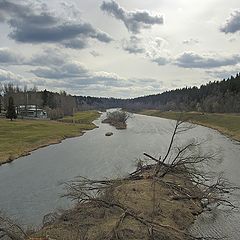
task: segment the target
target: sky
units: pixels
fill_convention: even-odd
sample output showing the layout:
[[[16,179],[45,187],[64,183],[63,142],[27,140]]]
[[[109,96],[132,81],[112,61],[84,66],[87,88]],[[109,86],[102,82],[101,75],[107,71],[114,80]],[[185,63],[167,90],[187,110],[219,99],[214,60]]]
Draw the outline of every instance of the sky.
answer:
[[[64,90],[71,94],[88,96],[129,98],[158,93],[173,89],[192,86],[199,86],[210,81],[220,80],[235,74],[240,71],[240,5],[239,0],[146,0],[50,0],[0,0],[0,84],[13,83],[22,87],[26,86],[30,87],[36,86],[40,91],[45,89],[56,91]]]

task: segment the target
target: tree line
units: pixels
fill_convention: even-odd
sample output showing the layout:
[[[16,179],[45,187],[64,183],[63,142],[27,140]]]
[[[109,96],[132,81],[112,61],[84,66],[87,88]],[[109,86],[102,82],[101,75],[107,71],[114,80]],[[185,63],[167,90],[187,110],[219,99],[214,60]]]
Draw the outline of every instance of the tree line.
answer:
[[[210,82],[206,85],[202,85],[198,88],[199,87],[185,87],[185,88],[168,91],[161,94],[151,95],[143,97],[136,98],[130,101],[129,106],[133,108],[148,108],[159,109],[165,111],[171,110],[192,111],[215,112],[223,113],[226,112],[240,112],[240,74],[238,73],[235,77],[231,76],[230,78],[219,81]]]
[[[199,87],[187,87],[179,89],[167,91],[160,94],[151,95],[130,99],[102,98],[77,96],[77,105],[81,108],[112,108],[119,107],[136,110],[141,109],[159,109],[163,111],[175,110],[176,111],[188,111],[211,112],[217,112],[221,113],[228,112],[240,112],[240,74],[238,73],[235,77],[231,76],[230,78],[219,81],[209,82],[208,84],[202,85]]]
[[[16,107],[20,106],[35,105],[46,110],[50,119],[57,119],[67,115],[72,115],[74,111],[93,109],[123,108],[135,110],[146,109],[158,109],[162,111],[189,111],[231,113],[230,112],[240,113],[240,75],[238,72],[235,77],[231,76],[230,78],[219,81],[210,82],[199,87],[187,87],[168,91],[158,94],[129,99],[95,97],[87,96],[73,96],[61,90],[59,93],[46,90],[42,91],[38,91],[36,87],[30,88],[25,87],[22,89],[11,83],[0,86],[0,113],[2,110],[6,110],[9,103],[9,97],[12,97]]]
[[[30,88],[25,87],[22,89],[15,85],[11,83],[0,86],[0,92],[3,94],[0,94],[0,113],[8,110],[9,104],[14,105],[16,109],[21,107],[25,107],[27,116],[27,107],[33,104],[37,108],[41,108],[46,110],[49,118],[53,119],[57,119],[62,117],[66,115],[72,115],[74,111],[77,106],[75,97],[68,94],[64,91],[60,91],[59,93],[55,92],[47,91],[46,89],[43,91],[38,91],[36,87]],[[24,115],[24,110],[23,113]]]

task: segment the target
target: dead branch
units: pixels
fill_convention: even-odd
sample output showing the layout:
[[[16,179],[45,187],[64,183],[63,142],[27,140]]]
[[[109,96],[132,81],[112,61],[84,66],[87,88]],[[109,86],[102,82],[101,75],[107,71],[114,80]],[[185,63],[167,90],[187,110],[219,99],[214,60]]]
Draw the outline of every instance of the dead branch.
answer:
[[[3,238],[7,237],[13,240],[23,240],[27,238],[27,236],[25,232],[22,228],[7,217],[3,216],[0,212],[0,239],[5,239]]]
[[[122,218],[123,219],[127,217],[130,217],[134,219],[144,225],[149,229],[153,229],[153,231],[157,232],[161,232],[161,230],[165,228],[170,229],[177,233],[186,234],[182,231],[169,225],[161,224],[157,222],[138,215],[134,212],[134,210],[124,206],[121,204],[116,202],[112,199],[105,199],[102,191],[106,192],[107,190],[105,183],[108,185],[108,190],[113,186],[107,181],[88,180],[84,178],[83,181],[79,180],[76,182],[71,181],[70,183],[66,183],[65,188],[67,192],[64,196],[69,198],[74,201],[76,201],[80,203],[84,203],[88,202],[97,203],[104,207],[111,208],[115,208],[120,209],[123,213],[114,228],[112,232],[116,232],[116,226],[119,227],[122,222]],[[99,190],[97,195],[92,195],[91,191],[92,189],[96,190],[99,186]],[[114,180],[112,184],[117,183]],[[124,181],[129,181],[128,179]],[[104,189],[102,186],[103,183]]]

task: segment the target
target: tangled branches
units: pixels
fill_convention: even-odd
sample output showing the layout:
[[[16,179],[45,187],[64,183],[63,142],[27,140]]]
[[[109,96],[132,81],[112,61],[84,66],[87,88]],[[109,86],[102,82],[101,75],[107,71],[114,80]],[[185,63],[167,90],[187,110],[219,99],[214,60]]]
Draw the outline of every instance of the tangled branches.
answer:
[[[27,236],[23,229],[18,225],[13,222],[12,220],[0,213],[0,239],[5,239],[18,240],[22,240],[26,239]]]

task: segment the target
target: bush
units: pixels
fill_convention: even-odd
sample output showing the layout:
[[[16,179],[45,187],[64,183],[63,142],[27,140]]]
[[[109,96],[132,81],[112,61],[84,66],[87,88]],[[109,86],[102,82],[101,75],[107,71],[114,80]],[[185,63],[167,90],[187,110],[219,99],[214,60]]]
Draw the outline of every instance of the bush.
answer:
[[[121,111],[116,111],[112,112],[107,112],[107,117],[101,122],[105,123],[109,123],[109,124],[114,126],[118,129],[126,129],[127,126],[126,122],[129,117],[129,114],[127,112]]]
[[[126,123],[126,122],[129,117],[129,116],[126,112],[122,111],[115,111],[113,112],[108,112],[107,115],[107,119],[109,119],[109,121],[124,123]]]

